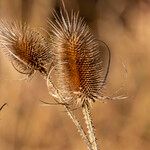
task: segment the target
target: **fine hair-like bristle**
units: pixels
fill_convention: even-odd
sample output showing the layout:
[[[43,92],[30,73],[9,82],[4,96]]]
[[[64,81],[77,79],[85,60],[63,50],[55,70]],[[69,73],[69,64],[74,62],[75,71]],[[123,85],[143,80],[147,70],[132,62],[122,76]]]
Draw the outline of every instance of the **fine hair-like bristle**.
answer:
[[[34,73],[34,71],[38,70],[39,71],[42,73],[46,73],[45,65],[50,62],[51,58],[51,54],[49,49],[49,45],[45,38],[38,32],[30,28],[25,24],[18,23],[14,22],[2,21],[1,19],[0,26],[0,44],[5,53],[9,56],[10,60],[15,68],[15,69],[21,73],[29,75],[29,76]]]
[[[73,10],[69,16],[68,12],[65,10],[60,12],[60,16],[56,13],[54,13],[54,21],[50,21],[50,25],[52,29],[52,34],[51,39],[53,44],[53,50],[56,54],[56,58],[55,63],[56,66],[54,72],[53,72],[56,77],[56,85],[58,89],[67,100],[72,102],[83,106],[85,102],[86,103],[97,100],[101,95],[102,88],[105,83],[109,68],[109,61],[108,63],[107,70],[104,74],[103,62],[104,56],[104,52],[102,47],[109,48],[105,44],[97,40],[91,33],[89,28],[81,17],[79,17],[79,13],[74,13]]]

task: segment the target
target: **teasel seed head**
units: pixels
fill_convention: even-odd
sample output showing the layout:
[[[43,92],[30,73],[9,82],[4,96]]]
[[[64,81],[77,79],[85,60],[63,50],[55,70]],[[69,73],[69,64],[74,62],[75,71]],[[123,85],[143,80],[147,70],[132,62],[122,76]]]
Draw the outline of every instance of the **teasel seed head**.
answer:
[[[54,21],[49,21],[52,29],[52,33],[51,39],[53,47],[52,50],[56,55],[55,60],[55,68],[53,72],[54,76],[56,77],[55,82],[56,86],[66,100],[66,103],[79,105],[83,107],[86,102],[88,104],[97,100],[101,96],[102,88],[105,83],[109,68],[110,59],[109,57],[107,68],[107,70],[104,74],[104,52],[104,48],[106,49],[108,48],[104,43],[97,40],[91,32],[89,28],[82,18],[79,17],[79,13],[75,13],[72,11],[70,15],[68,13],[65,9],[64,11],[60,11],[60,15],[54,12]]]
[[[49,45],[45,38],[44,39],[43,35],[36,31],[32,29],[25,24],[18,23],[5,21],[1,21],[0,24],[0,44],[2,48],[6,55],[8,55],[10,60],[15,68],[17,70],[21,73],[26,74],[30,76],[31,75],[37,70],[42,73],[47,74],[45,66],[49,63],[50,63],[52,55],[50,51]]]

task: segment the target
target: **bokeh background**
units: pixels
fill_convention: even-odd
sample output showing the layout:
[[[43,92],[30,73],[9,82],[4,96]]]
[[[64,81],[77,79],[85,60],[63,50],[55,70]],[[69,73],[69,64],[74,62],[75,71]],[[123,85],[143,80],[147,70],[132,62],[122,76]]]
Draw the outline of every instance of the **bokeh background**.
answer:
[[[68,10],[79,10],[82,17],[84,17],[94,34],[100,39],[106,42],[110,47],[112,56],[111,65],[106,88],[108,94],[112,94],[121,87],[123,87],[120,93],[128,96],[127,100],[118,100],[105,103],[96,102],[92,107],[93,117],[96,129],[96,134],[98,138],[98,143],[101,147],[101,150],[150,150],[150,66],[150,0],[64,0]],[[86,148],[77,132],[75,127],[66,114],[61,106],[43,106],[39,100],[52,101],[52,97],[49,96],[45,81],[38,73],[31,79],[27,79],[23,80],[24,76],[20,75],[12,66],[4,54],[0,51],[0,106],[6,102],[9,104],[0,111],[0,150],[85,150]],[[0,0],[0,18],[16,18],[27,22],[33,27],[41,30],[41,27],[47,28],[47,18],[52,16],[51,14],[54,9],[58,9],[60,6],[60,0]]]

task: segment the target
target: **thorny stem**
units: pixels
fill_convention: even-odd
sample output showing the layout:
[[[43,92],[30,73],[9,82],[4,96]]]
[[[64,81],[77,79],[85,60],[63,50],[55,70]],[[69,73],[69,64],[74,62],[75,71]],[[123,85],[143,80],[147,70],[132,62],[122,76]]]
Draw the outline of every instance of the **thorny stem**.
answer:
[[[90,109],[89,105],[85,103],[82,110],[84,116],[85,122],[87,126],[89,138],[90,141],[92,146],[92,150],[98,150],[98,147],[97,143],[96,139],[97,141],[95,134],[95,128],[93,124],[92,117],[90,110]]]
[[[92,146],[86,134],[81,125],[72,111],[71,111],[65,106],[68,116],[71,118],[77,129],[80,134],[80,135],[86,144],[88,149],[91,150],[92,150]]]
[[[65,108],[68,115],[75,125],[77,129],[80,134],[80,135],[84,141],[87,146],[88,150],[93,150],[92,147],[91,143],[88,138],[84,130],[83,129],[83,128],[80,123],[79,120],[78,120],[73,112],[73,111],[70,110],[67,105],[63,105]],[[47,84],[48,88],[50,83],[51,85],[54,89],[56,92],[59,99],[61,103],[65,103],[66,102],[64,98],[61,94],[57,89],[53,83],[50,79],[50,72],[49,75],[47,77]]]

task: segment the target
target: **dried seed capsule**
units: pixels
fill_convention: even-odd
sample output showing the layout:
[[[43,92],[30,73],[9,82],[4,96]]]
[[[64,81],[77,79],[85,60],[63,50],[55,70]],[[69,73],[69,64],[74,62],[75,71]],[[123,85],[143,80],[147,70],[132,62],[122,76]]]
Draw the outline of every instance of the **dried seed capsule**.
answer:
[[[85,102],[95,101],[100,96],[102,88],[105,83],[109,68],[110,58],[107,60],[108,66],[107,64],[107,69],[104,69],[104,56],[106,52],[103,50],[109,48],[105,44],[95,39],[95,38],[91,33],[89,28],[83,20],[83,19],[79,17],[79,13],[72,12],[70,16],[68,14],[65,10],[64,14],[61,10],[59,17],[57,13],[54,14],[54,21],[50,21],[50,25],[52,28],[52,34],[51,39],[53,44],[53,50],[56,54],[55,63],[56,64],[55,69],[53,73],[56,78],[55,81],[56,86],[66,100],[66,103],[71,103],[69,102],[78,103],[83,106]]]
[[[10,22],[2,21],[1,20],[0,27],[0,43],[5,53],[9,56],[10,60],[15,68],[20,72],[24,74],[28,74],[29,75],[33,74],[33,72],[37,70],[41,72],[42,73],[46,73],[45,65],[49,63],[51,60],[51,56],[49,45],[45,38],[38,32],[30,28],[25,24],[18,24]]]

